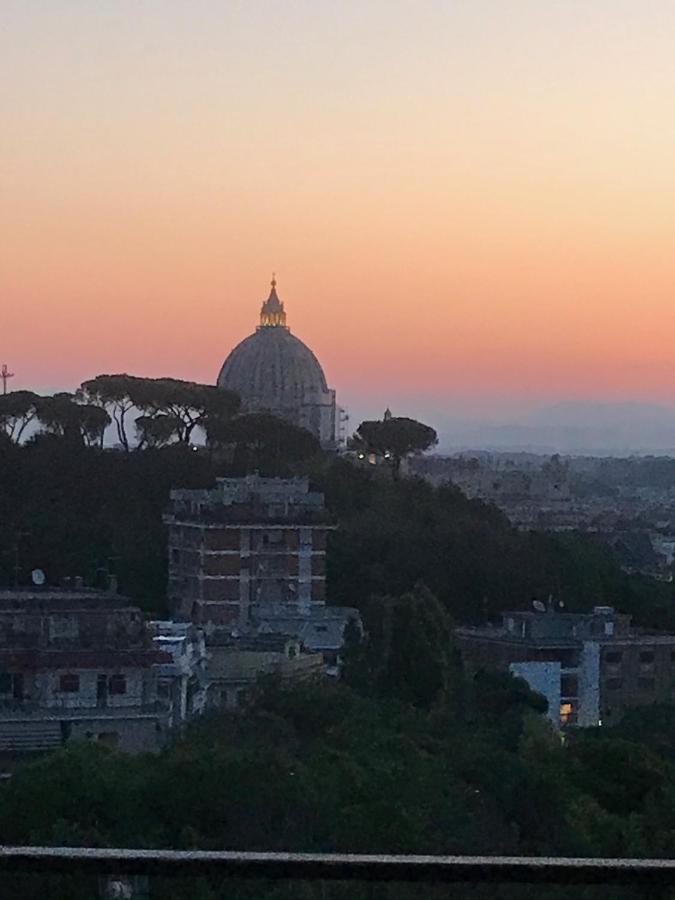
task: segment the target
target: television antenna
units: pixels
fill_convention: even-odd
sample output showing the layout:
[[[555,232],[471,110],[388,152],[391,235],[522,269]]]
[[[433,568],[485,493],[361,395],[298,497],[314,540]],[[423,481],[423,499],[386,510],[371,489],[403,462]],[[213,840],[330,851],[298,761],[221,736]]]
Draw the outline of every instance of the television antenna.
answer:
[[[3,395],[7,395],[7,381],[13,377],[14,377],[14,373],[10,372],[7,365],[3,363],[0,369],[0,379],[2,379],[3,385]]]

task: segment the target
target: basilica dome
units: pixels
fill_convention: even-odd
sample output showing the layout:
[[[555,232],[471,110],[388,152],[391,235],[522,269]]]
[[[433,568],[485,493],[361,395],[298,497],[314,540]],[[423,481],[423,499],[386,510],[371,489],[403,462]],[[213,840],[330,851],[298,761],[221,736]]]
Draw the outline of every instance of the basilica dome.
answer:
[[[336,431],[335,393],[329,389],[322,367],[313,352],[300,340],[291,333],[286,323],[285,309],[277,294],[276,282],[273,278],[269,298],[262,304],[259,327],[232,350],[224,362],[217,380],[217,386],[238,392],[244,408],[250,411],[269,411],[311,431],[326,445],[334,443]]]

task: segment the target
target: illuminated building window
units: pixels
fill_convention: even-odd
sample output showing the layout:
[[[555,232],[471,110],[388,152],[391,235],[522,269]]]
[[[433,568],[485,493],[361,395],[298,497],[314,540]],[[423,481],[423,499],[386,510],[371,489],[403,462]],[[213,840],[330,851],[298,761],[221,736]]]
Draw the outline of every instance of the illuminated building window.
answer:
[[[576,717],[576,711],[573,704],[569,702],[565,702],[560,704],[560,724],[563,726],[571,723]]]

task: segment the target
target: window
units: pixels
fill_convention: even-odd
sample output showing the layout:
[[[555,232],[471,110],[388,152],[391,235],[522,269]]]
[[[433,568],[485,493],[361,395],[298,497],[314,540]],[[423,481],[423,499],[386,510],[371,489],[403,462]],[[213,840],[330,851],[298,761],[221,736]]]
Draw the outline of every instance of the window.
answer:
[[[11,673],[0,673],[0,694],[8,694],[12,693],[13,687],[13,679]]]
[[[644,691],[654,691],[655,687],[655,678],[649,678],[641,677],[637,679],[638,689]]]
[[[604,659],[607,664],[611,664],[613,665],[621,663],[622,659],[622,653],[618,651],[611,651],[605,653]]]
[[[561,650],[556,652],[554,659],[558,659],[563,668],[573,668],[579,665],[579,652],[575,650]]]
[[[605,683],[605,687],[609,690],[617,690],[621,689],[622,685],[622,679],[618,678],[609,678]]]
[[[563,675],[561,678],[561,696],[566,697],[577,696],[578,692],[578,678],[574,675]]]
[[[79,623],[76,616],[57,615],[49,616],[49,636],[50,640],[70,639],[77,639],[79,635]]]
[[[111,676],[109,682],[109,693],[118,695],[127,693],[127,687],[126,676],[122,674],[117,673],[112,675]]]
[[[80,689],[80,677],[76,674],[68,673],[60,676],[59,687],[59,691],[63,693],[78,693]]]
[[[639,660],[641,664],[650,664],[654,662],[654,651],[642,651],[639,655]]]
[[[576,720],[576,708],[574,704],[568,702],[560,704],[560,722],[561,726],[569,724],[574,724]]]

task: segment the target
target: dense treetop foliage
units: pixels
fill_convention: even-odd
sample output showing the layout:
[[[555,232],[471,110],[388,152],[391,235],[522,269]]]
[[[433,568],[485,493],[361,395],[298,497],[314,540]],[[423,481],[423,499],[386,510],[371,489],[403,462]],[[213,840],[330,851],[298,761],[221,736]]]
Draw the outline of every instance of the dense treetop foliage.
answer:
[[[630,856],[669,856],[675,852],[675,770],[671,752],[656,747],[664,728],[660,711],[642,711],[640,720],[613,731],[578,733],[562,744],[542,715],[546,704],[520,680],[497,672],[470,680],[450,658],[441,689],[430,706],[410,704],[405,684],[380,682],[377,692],[353,672],[348,684],[312,683],[289,688],[265,679],[245,716],[218,715],[195,723],[160,755],[127,757],[101,745],[77,744],[19,767],[0,789],[0,839],[3,843],[324,852]],[[218,898],[372,898],[445,897],[448,892],[432,888],[350,886],[237,884],[216,885],[180,879],[155,886],[157,896],[214,900]],[[473,888],[471,897],[576,898],[609,896],[584,889],[543,891],[541,887],[506,889]],[[90,900],[92,883],[73,878],[50,884],[49,897]],[[40,896],[41,878],[6,880],[2,882],[15,898]]]

